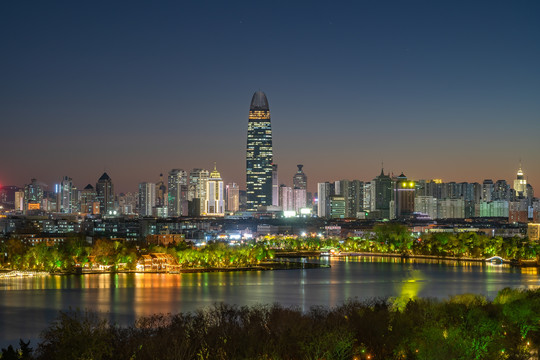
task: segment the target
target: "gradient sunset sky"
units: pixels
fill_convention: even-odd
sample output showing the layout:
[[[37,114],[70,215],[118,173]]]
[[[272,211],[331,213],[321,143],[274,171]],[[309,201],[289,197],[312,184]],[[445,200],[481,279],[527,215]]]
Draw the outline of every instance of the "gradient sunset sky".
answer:
[[[540,2],[536,1],[308,1],[304,2],[276,1],[160,1],[4,1],[0,3],[0,135],[0,185],[24,185],[34,177],[50,186],[67,174],[79,188],[96,181],[105,169],[111,177],[118,192],[136,191],[138,182],[153,181],[173,168],[212,168],[215,161],[225,181],[245,184],[245,153],[249,103],[254,92],[260,89],[267,94],[272,117],[274,160],[278,165],[280,182],[290,185],[297,164],[303,164],[312,192],[317,182],[344,179],[370,180],[380,173],[382,160],[386,172],[404,173],[411,178],[479,182],[485,178],[513,180],[521,158],[525,174],[540,193]]]

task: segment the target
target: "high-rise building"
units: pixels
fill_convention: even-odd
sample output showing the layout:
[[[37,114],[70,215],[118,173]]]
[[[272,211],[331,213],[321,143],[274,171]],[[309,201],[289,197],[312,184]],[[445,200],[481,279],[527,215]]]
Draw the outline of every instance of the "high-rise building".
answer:
[[[227,211],[234,212],[235,212],[239,211],[240,207],[240,195],[239,188],[238,184],[234,183],[231,183],[226,186],[227,200]]]
[[[415,198],[415,181],[409,181],[406,176],[402,173],[397,179],[395,187],[395,218],[401,218],[406,217],[412,215],[415,210],[414,202]]]
[[[57,211],[61,213],[73,213],[72,206],[72,197],[73,183],[72,179],[67,176],[63,176],[61,183],[57,187],[56,191],[57,195]]]
[[[326,218],[331,216],[331,206],[330,199],[335,193],[335,185],[326,181],[325,183],[318,183],[318,196],[317,211],[318,217]]]
[[[297,171],[293,177],[293,187],[297,189],[305,189],[307,192],[307,177],[303,171],[303,165],[298,163],[297,167],[298,167]]]
[[[290,211],[294,210],[294,195],[292,187],[285,186],[283,183],[280,187],[280,197],[279,206],[281,206],[283,211]]]
[[[205,202],[206,198],[207,182],[210,174],[208,170],[195,168],[191,170],[190,174],[188,192],[188,200],[190,203],[191,210],[187,210],[190,216],[199,216],[203,214],[205,210]]]
[[[99,179],[96,185],[96,200],[100,203],[99,207],[101,215],[107,215],[114,210],[114,187],[111,179],[107,173],[105,172]]]
[[[390,216],[390,203],[393,199],[393,180],[389,175],[385,175],[383,169],[381,169],[381,174],[372,180],[371,192],[372,190],[371,202],[372,200],[371,212],[375,214],[373,216],[376,218],[384,218],[388,219]]]
[[[293,191],[293,210],[297,212],[297,214],[299,214],[301,209],[306,207],[307,200],[306,199],[307,194],[305,189],[298,188],[294,188]]]
[[[250,107],[249,115],[247,139],[246,168],[247,211],[255,211],[261,206],[273,205],[272,196],[272,167],[273,159],[272,136],[270,113],[268,101],[266,95],[261,91],[257,91],[253,96]]]
[[[224,216],[224,193],[223,182],[220,174],[214,165],[214,170],[210,174],[209,178],[206,183],[206,193],[204,215],[209,216]]]
[[[518,171],[516,179],[514,181],[514,189],[516,193],[516,197],[519,198],[523,198],[527,197],[527,181],[524,177],[524,174],[522,170],[521,165]]]
[[[161,172],[160,176],[160,180],[156,183],[156,207],[161,207],[163,208],[167,206],[167,187],[164,182],[163,178],[163,174]]]
[[[15,205],[15,193],[20,190],[18,186],[2,186],[0,190],[0,205],[1,205],[6,209],[14,209]]]
[[[492,194],[492,200],[495,201],[501,200],[505,201],[509,201],[513,198],[512,193],[510,186],[507,184],[506,180],[497,180],[494,186],[494,190]]]
[[[337,195],[334,195],[330,197],[330,218],[335,219],[340,219],[345,218],[346,214],[346,201],[345,197]]]
[[[209,177],[209,171],[204,169],[195,168],[191,170],[190,175],[189,181],[188,196],[188,200],[192,201],[195,199],[201,199],[202,202],[206,197],[206,183]]]
[[[345,217],[350,218],[355,218],[359,216],[363,212],[364,208],[364,182],[357,180],[348,181],[350,180],[340,180],[335,182],[335,194],[345,197]]]
[[[121,193],[117,196],[118,204],[118,209],[120,214],[128,215],[135,214],[139,208],[139,192],[133,193],[132,191],[127,193]]]
[[[488,201],[492,201],[492,195],[494,188],[494,184],[492,179],[485,179],[482,184],[482,196],[481,201],[488,202]]]
[[[272,164],[272,205],[275,206],[279,206],[279,187],[278,172],[278,168],[277,164]]]
[[[156,205],[156,184],[149,182],[144,182],[139,184],[139,217],[149,216],[153,216],[153,209]]]
[[[41,204],[43,200],[44,194],[43,188],[41,184],[35,179],[31,179],[31,184],[25,185],[24,192],[24,210],[36,210],[41,208]]]
[[[414,211],[428,216],[432,219],[438,219],[437,206],[437,198],[430,196],[421,195],[415,197],[414,207]]]
[[[94,187],[90,184],[88,184],[80,193],[80,200],[81,212],[87,214],[91,214],[93,213],[93,209],[94,203],[96,200],[96,193]]]
[[[188,187],[187,172],[181,169],[172,169],[168,175],[168,214],[171,216],[187,216],[188,211],[187,206],[188,208]]]

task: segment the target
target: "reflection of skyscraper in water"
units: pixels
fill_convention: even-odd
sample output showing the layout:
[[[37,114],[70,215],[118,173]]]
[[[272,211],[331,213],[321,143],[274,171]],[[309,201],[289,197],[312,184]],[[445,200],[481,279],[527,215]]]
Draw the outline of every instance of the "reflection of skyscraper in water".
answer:
[[[261,91],[257,91],[253,96],[250,107],[249,115],[247,139],[246,166],[247,211],[255,211],[261,206],[273,205],[272,196],[273,192],[272,183],[272,167],[273,159],[272,134],[268,101],[265,94]]]

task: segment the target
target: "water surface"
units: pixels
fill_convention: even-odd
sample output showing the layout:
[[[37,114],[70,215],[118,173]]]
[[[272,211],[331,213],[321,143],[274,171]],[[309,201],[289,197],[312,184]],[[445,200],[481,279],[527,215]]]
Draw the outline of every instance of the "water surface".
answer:
[[[267,304],[278,303],[306,310],[313,305],[334,306],[339,305],[348,299],[361,299],[406,295],[444,299],[455,294],[470,293],[482,294],[492,299],[502,288],[537,288],[540,284],[536,268],[523,269],[474,263],[441,262],[425,260],[405,260],[390,258],[351,257],[347,258],[334,258],[308,259],[308,261],[330,264],[331,268],[265,271],[175,274],[110,274],[0,279],[0,346],[17,343],[19,338],[37,340],[42,329],[46,328],[57,315],[59,310],[87,309],[105,312],[111,321],[124,325],[132,323],[136,317],[158,313],[174,313],[193,310],[219,302],[242,305]]]

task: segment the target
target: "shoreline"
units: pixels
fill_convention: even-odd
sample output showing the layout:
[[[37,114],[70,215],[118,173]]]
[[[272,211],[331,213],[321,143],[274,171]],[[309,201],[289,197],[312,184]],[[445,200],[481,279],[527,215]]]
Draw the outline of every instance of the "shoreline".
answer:
[[[309,269],[330,268],[330,265],[292,261],[267,261],[256,265],[243,267],[205,268],[185,268],[174,271],[160,270],[139,271],[135,270],[101,271],[97,270],[93,270],[77,272],[55,272],[37,271],[9,270],[3,269],[0,274],[0,278],[9,278],[47,276],[80,275],[111,274],[167,274],[176,275],[186,273],[201,273],[224,272],[247,271],[271,271],[284,270]]]
[[[426,255],[401,254],[393,253],[354,252],[343,252],[333,255],[322,255],[322,252],[318,251],[289,251],[285,252],[275,252],[275,258],[298,258],[318,256],[341,257],[353,256],[358,257],[386,257],[406,259],[417,259],[430,260],[475,262],[480,263],[490,263],[483,258],[481,258],[446,256]],[[536,260],[511,260],[503,259],[502,263],[517,267],[540,267]]]
[[[325,256],[338,258],[343,257],[364,257],[399,258],[405,260],[409,259],[447,261],[486,263],[491,263],[482,258],[444,256],[426,255],[414,255],[391,253],[351,252],[342,252],[338,254],[330,255],[325,255],[320,251],[315,251],[308,250],[304,251],[290,251],[276,252],[274,260],[266,261],[256,265],[243,267],[205,268],[183,268],[175,271],[159,270],[151,270],[145,271],[131,270],[101,271],[97,270],[66,272],[57,272],[35,271],[0,269],[0,278],[35,277],[54,275],[80,275],[133,273],[131,274],[171,274],[194,273],[228,272],[243,271],[264,271],[285,270],[329,268],[330,265],[303,262],[301,261],[280,261],[280,259],[297,259],[309,257],[321,257]],[[520,268],[531,267],[540,267],[536,260],[509,260],[503,259],[502,264],[506,264],[511,266]]]

